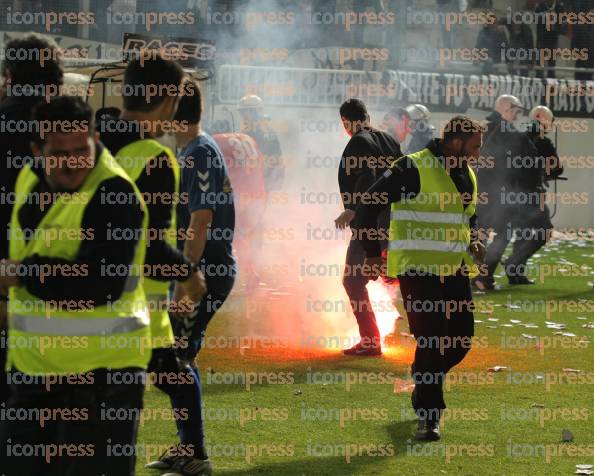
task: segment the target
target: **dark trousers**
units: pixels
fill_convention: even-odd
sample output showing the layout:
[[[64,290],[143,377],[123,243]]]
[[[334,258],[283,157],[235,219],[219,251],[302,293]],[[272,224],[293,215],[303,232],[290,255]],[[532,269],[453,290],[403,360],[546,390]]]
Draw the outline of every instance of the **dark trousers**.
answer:
[[[343,279],[343,285],[349,298],[358,326],[363,345],[367,346],[374,345],[372,346],[380,345],[381,341],[379,331],[366,286],[369,280],[362,272],[362,267],[364,263],[366,255],[365,250],[357,240],[351,239],[347,250],[345,268]]]
[[[187,340],[187,346],[176,349],[176,353],[179,358],[186,362],[193,363],[194,360],[201,348],[208,324],[224,303],[229,295],[233,286],[235,277],[226,277],[224,285],[220,283],[215,284],[207,278],[206,282],[209,292],[203,298],[194,313],[189,317],[185,319],[171,321],[175,338]]]
[[[486,251],[485,262],[487,266],[487,278],[492,280],[495,270],[499,264],[509,242],[515,236],[512,253],[505,263],[505,272],[508,277],[524,276],[526,272],[526,264],[529,258],[537,252],[548,240],[553,227],[551,222],[549,209],[546,205],[543,210],[534,206],[518,208],[507,213],[501,212],[501,217],[497,218],[490,223],[484,223],[481,227],[492,227],[496,235]]]
[[[417,342],[414,360],[411,371],[415,384],[412,400],[413,407],[421,418],[438,417],[442,409],[446,408],[443,396],[443,385],[447,372],[463,360],[470,349],[471,339],[474,334],[474,320],[469,278],[460,274],[441,278],[434,275],[419,276],[411,274],[399,276],[401,291],[408,318],[410,329]]]
[[[202,387],[196,358],[202,346],[208,324],[227,299],[234,285],[235,274],[226,276],[214,278],[206,275],[207,295],[203,297],[195,311],[190,317],[183,319],[172,319],[171,324],[176,340],[180,345],[175,350],[169,349],[161,349],[153,354],[149,367],[149,371],[166,371],[177,365],[180,371],[186,374],[185,382],[172,387],[157,387],[169,394],[173,409],[187,410],[187,419],[176,421],[181,444],[186,447],[193,446],[193,457],[200,459],[209,458],[204,444],[204,428],[202,416]]]
[[[147,372],[154,372],[156,376],[155,386],[169,396],[176,420],[180,441],[184,448],[184,452],[200,459],[206,459],[207,455],[204,443],[204,432],[202,416],[202,388],[198,368],[177,360],[174,348],[153,348],[151,359],[148,365]],[[177,375],[178,379],[173,379],[172,375]],[[185,414],[184,418],[178,416]]]
[[[60,476],[125,476],[134,475],[136,442],[138,423],[143,404],[144,380],[144,371],[140,369],[124,369],[109,371],[105,369],[99,369],[76,377],[78,381],[68,383],[64,380],[52,385],[50,381],[25,375],[17,371],[11,372],[11,395],[0,424],[1,474],[8,476],[37,476],[41,475]]]

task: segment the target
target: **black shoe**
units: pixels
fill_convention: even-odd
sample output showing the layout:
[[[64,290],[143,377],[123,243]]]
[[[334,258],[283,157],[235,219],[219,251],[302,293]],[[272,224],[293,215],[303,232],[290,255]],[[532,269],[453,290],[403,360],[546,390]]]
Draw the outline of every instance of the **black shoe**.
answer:
[[[186,456],[178,456],[169,471],[161,476],[212,476],[213,470],[211,463],[208,459],[204,460],[199,459]]]
[[[179,454],[180,449],[177,444],[166,450],[160,455],[158,459],[151,462],[145,465],[145,468],[150,469],[166,470],[171,468]]]
[[[380,346],[363,346],[360,342],[354,346],[348,349],[343,350],[343,354],[346,356],[382,356],[382,350]]]
[[[419,418],[417,430],[415,436],[415,440],[426,441],[438,441],[440,438],[439,420],[433,419]]]
[[[534,285],[535,281],[531,280],[525,276],[516,276],[512,277],[508,276],[508,281],[510,285]]]
[[[479,277],[471,280],[472,287],[480,291],[487,291],[496,290],[497,288],[494,282],[494,278],[484,277]]]

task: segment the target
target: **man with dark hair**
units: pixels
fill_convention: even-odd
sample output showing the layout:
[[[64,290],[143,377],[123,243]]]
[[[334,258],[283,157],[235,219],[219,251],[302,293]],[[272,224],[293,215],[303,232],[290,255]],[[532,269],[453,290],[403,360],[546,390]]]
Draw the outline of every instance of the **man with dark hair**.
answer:
[[[8,90],[8,96],[18,96],[21,89],[25,87],[25,94],[29,96],[33,92],[38,96],[44,96],[53,90],[55,96],[58,91],[56,90],[62,83],[63,74],[61,66],[61,51],[53,39],[34,34],[13,39],[7,42],[4,49],[4,60],[0,69],[0,73],[4,79]],[[10,93],[11,88],[16,94]],[[28,93],[26,88],[31,89]]]
[[[387,168],[390,163],[401,156],[400,146],[391,135],[371,127],[365,103],[358,99],[349,99],[340,106],[340,116],[345,130],[351,138],[343,153],[338,173],[339,186],[345,210],[335,221],[337,228],[343,229],[350,224],[354,216],[357,205],[370,200],[377,200],[372,196],[365,196],[367,189],[375,182],[377,169]],[[348,296],[358,324],[361,341],[352,347],[343,351],[344,355],[359,356],[374,356],[381,355],[381,338],[367,290],[368,277],[363,274],[362,266],[366,255],[357,236],[352,236],[347,251],[343,284]],[[380,217],[380,227],[386,237],[387,215]],[[377,241],[378,248],[381,241]]]
[[[77,97],[58,97],[49,102],[38,103],[31,119],[45,131],[36,135],[31,145],[36,160],[22,168],[15,185],[15,202],[11,218],[9,259],[0,261],[0,288],[10,289],[9,323],[12,342],[8,350],[8,366],[10,370],[11,394],[0,422],[0,443],[3,474],[14,476],[35,476],[41,474],[134,474],[134,457],[127,452],[113,453],[113,447],[134,448],[142,404],[146,365],[149,358],[144,346],[150,338],[150,328],[146,310],[147,303],[140,282],[144,263],[146,227],[146,209],[137,188],[100,143],[94,129],[92,109]],[[65,441],[78,449],[49,458],[47,452],[23,453],[10,449],[34,445],[48,448]],[[17,417],[24,409],[28,415],[55,415],[45,420]],[[106,279],[103,273],[104,268],[126,270]],[[114,244],[114,229],[128,238]],[[126,203],[109,199],[111,195],[129,197]]]
[[[470,165],[479,158],[482,126],[463,115],[452,119],[445,127],[442,140],[436,139],[425,149],[400,159],[368,190],[368,194],[386,194],[391,205],[390,240],[388,247],[388,276],[399,280],[410,329],[418,343],[411,371],[415,384],[411,402],[420,420],[416,436],[419,440],[436,440],[440,438],[439,420],[445,405],[443,397],[443,382],[448,371],[461,362],[469,350],[474,332],[473,308],[469,277],[477,272],[471,253],[480,261],[484,249],[473,229],[476,220],[477,182]],[[381,262],[379,245],[364,231],[376,228],[377,217],[386,205],[361,203],[358,207],[353,224],[363,238],[362,245],[366,252],[368,269],[376,270]],[[378,273],[374,270],[369,279],[376,279]]]
[[[173,345],[175,341],[168,313],[170,282],[177,281],[177,293],[172,302],[176,317],[181,317],[190,311],[181,304],[196,302],[197,294],[203,294],[204,280],[195,260],[179,251],[176,246],[178,234],[185,232],[177,227],[177,204],[180,198],[180,171],[174,153],[155,139],[163,135],[168,126],[174,128],[173,120],[183,88],[184,72],[180,65],[149,51],[129,63],[124,74],[124,108],[119,119],[111,117],[101,123],[101,139],[137,186],[147,202],[150,238],[147,250],[147,262],[156,265],[148,270],[144,284],[150,311],[153,353],[147,371],[157,373],[156,387],[169,395],[175,415],[187,414],[187,418],[176,420],[181,443],[172,448],[162,460],[149,464],[151,468],[170,469],[176,457],[184,465],[176,468],[183,475],[210,475],[211,469],[204,444],[201,410],[201,387],[198,372],[187,362],[182,362],[177,359]],[[171,379],[170,375],[177,375],[178,379]]]
[[[0,207],[0,259],[8,257],[8,242],[7,235],[12,207],[10,196],[13,191],[18,173],[28,160],[33,159],[30,145],[32,134],[30,127],[23,127],[23,124],[30,124],[30,115],[33,108],[46,97],[57,94],[63,75],[61,67],[59,48],[53,40],[32,34],[25,37],[14,39],[7,42],[4,49],[4,59],[0,68],[0,73],[3,83],[0,87],[0,118],[5,126],[0,132],[0,194],[7,198]],[[6,353],[5,345],[0,343],[0,402],[6,401],[9,391],[4,372]],[[6,337],[6,293],[0,288],[0,336]]]
[[[168,60],[151,50],[140,54],[140,57],[131,61],[126,68],[124,75],[124,84],[123,99],[124,109],[128,111],[153,112],[154,114],[166,112],[169,113],[158,117],[171,120],[174,114],[173,106],[178,100],[184,72],[181,66],[175,61]],[[168,111],[162,111],[157,109],[162,103],[167,103]]]

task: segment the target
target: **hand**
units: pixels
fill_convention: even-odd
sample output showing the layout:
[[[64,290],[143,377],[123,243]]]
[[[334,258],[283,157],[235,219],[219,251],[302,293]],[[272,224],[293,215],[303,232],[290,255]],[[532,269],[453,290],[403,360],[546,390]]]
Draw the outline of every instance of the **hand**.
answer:
[[[479,241],[474,241],[470,246],[470,252],[471,254],[478,263],[481,264],[484,262],[486,251],[485,247],[483,243]]]
[[[336,228],[340,229],[344,229],[349,226],[350,226],[351,221],[353,220],[355,216],[355,212],[353,210],[347,209],[336,219],[335,220],[335,224]]]
[[[169,313],[172,318],[177,319],[183,319],[189,317],[194,309],[195,303],[186,295],[185,290],[179,283],[176,283],[174,289],[173,298],[169,306]]]
[[[19,286],[20,282],[16,273],[16,269],[19,264],[20,266],[20,261],[10,260],[6,259],[2,259],[0,262],[0,288],[5,289],[14,286]]]
[[[205,280],[204,276],[201,271],[198,270],[190,275],[190,277],[185,281],[177,283],[184,292],[185,295],[191,300],[198,303],[206,293],[207,289]]]
[[[382,273],[385,269],[385,264],[384,260],[380,257],[375,257],[371,258],[365,258],[363,269],[362,269],[364,276],[367,276],[371,280],[376,280]]]
[[[203,275],[199,270],[190,276],[186,281],[176,283],[172,302],[170,308],[170,314],[175,318],[185,318],[190,316],[195,307],[206,293],[206,283]]]

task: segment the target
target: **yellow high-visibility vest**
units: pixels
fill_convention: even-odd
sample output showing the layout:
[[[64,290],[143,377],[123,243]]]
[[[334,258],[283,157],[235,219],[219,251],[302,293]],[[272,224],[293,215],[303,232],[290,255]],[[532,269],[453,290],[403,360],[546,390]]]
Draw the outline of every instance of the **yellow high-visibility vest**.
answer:
[[[478,275],[478,269],[468,252],[471,237],[470,220],[475,213],[477,198],[477,184],[474,172],[468,166],[468,170],[473,186],[472,199],[470,204],[464,209],[462,197],[442,163],[427,148],[408,156],[419,172],[420,182],[420,192],[412,198],[403,197],[401,201],[391,204],[388,257],[388,275],[394,278],[408,271],[442,276],[455,275],[464,263],[468,268],[468,275],[472,277]]]
[[[166,242],[175,248],[177,243],[177,223],[176,202],[179,196],[180,180],[180,170],[175,156],[171,150],[154,139],[142,139],[134,142],[120,149],[116,155],[116,159],[132,180],[136,183],[144,170],[149,170],[157,175],[163,164],[149,162],[165,155],[173,172],[175,181],[175,197],[171,197],[171,224],[164,237]],[[148,302],[151,321],[151,328],[153,347],[168,347],[175,341],[168,314],[169,294],[170,281],[163,282],[147,278],[144,282],[144,287]]]
[[[151,353],[149,349],[150,330],[146,299],[142,285],[142,271],[146,249],[145,237],[148,220],[143,200],[137,189],[105,148],[95,166],[77,192],[60,196],[43,217],[31,236],[26,236],[18,218],[20,209],[30,199],[39,179],[28,165],[20,171],[15,188],[15,205],[12,212],[9,249],[10,259],[21,261],[33,255],[74,260],[78,254],[83,238],[82,221],[85,209],[104,182],[115,177],[121,177],[130,182],[144,211],[143,228],[137,244],[123,294],[116,300],[97,306],[88,302],[78,303],[52,302],[44,301],[28,292],[24,286],[10,288],[8,313],[10,333],[7,366],[31,375],[66,374],[82,373],[101,368],[146,367]],[[49,239],[57,230],[67,230],[70,237],[78,235],[78,239]]]

